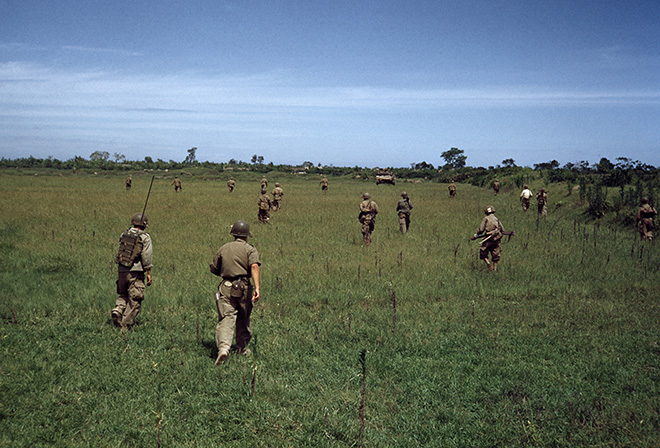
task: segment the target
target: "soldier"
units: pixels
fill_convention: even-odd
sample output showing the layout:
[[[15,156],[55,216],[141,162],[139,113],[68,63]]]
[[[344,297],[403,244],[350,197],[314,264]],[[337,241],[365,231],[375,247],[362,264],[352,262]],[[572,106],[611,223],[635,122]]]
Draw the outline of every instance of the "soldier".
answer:
[[[264,223],[269,223],[269,211],[271,208],[271,198],[267,195],[265,187],[261,191],[261,195],[258,200],[258,216],[259,222]]]
[[[363,236],[363,242],[366,247],[371,244],[372,239],[371,235],[374,229],[375,223],[375,217],[378,213],[378,205],[373,201],[371,201],[369,193],[363,193],[363,201],[359,204],[360,212],[358,218],[361,224],[361,229]]]
[[[548,217],[547,216],[547,192],[542,187],[539,192],[536,196],[536,198],[538,202],[537,206],[538,210],[538,215],[543,217],[544,218]]]
[[[401,195],[402,199],[399,200],[396,209],[398,213],[401,234],[405,234],[410,226],[410,216],[413,206],[409,199],[407,192],[403,191]]]
[[[228,187],[230,193],[233,192],[235,185],[235,181],[232,176],[230,178],[227,183],[227,187]]]
[[[520,199],[523,211],[526,212],[529,208],[530,204],[530,200],[533,195],[533,194],[530,189],[529,191],[528,185],[524,185],[524,188],[522,192],[521,191]]]
[[[494,195],[498,195],[501,186],[499,180],[497,179],[495,179],[492,184],[492,187],[494,191]]]
[[[238,220],[231,227],[230,233],[236,240],[223,245],[216,254],[210,268],[211,273],[223,278],[216,293],[216,305],[218,313],[218,322],[216,326],[215,336],[218,354],[214,365],[219,365],[227,359],[235,331],[236,335],[236,353],[246,355],[251,353],[247,346],[251,338],[250,316],[253,305],[260,299],[260,265],[258,252],[253,246],[247,243],[247,238],[252,236],[248,223],[243,220]],[[254,282],[254,287],[250,282],[251,277]]]
[[[132,186],[132,175],[129,175],[125,182],[125,186],[126,190],[130,190]]]
[[[272,210],[275,211],[280,211],[281,207],[282,200],[282,196],[284,195],[283,189],[280,187],[280,183],[275,183],[275,187],[271,193],[273,195],[272,206]]]
[[[125,332],[133,325],[136,317],[140,311],[145,289],[144,279],[146,271],[147,287],[153,283],[151,274],[153,250],[150,235],[144,231],[148,224],[148,218],[141,213],[136,213],[131,220],[132,226],[121,235],[119,249],[115,260],[118,266],[117,295],[116,305],[111,314],[112,322]]]
[[[326,176],[324,174],[320,182],[322,193],[327,193],[328,187],[328,180]]]
[[[448,187],[449,193],[449,197],[451,198],[455,197],[456,193],[456,186],[453,180],[449,185]]]
[[[181,180],[177,177],[179,176],[175,176],[175,178],[171,184],[172,185],[174,185],[175,191],[176,192],[178,192],[182,190],[182,185]]]
[[[260,185],[261,189],[264,190],[267,188],[268,184],[268,182],[265,176],[263,176],[261,180]]]
[[[646,197],[642,197],[641,202],[642,204],[638,210],[636,220],[642,240],[653,240],[653,220],[657,213],[655,209],[649,204],[649,199]]]
[[[494,215],[495,211],[494,207],[488,206],[484,211],[486,215],[480,225],[477,232],[472,238],[472,241],[483,234],[485,237],[481,242],[479,253],[479,257],[487,264],[488,270],[497,271],[497,265],[500,259],[501,253],[501,239],[504,234],[504,230],[502,224]],[[492,261],[492,265],[488,258],[491,253]]]

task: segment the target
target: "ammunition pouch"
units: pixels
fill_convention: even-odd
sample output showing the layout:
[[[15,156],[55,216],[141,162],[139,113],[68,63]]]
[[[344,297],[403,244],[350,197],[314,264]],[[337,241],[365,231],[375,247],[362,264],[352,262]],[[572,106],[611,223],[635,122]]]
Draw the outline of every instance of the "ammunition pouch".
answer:
[[[135,262],[142,252],[143,247],[143,243],[140,237],[141,232],[136,229],[130,229],[121,234],[119,248],[116,257],[116,263],[128,268],[132,267]]]

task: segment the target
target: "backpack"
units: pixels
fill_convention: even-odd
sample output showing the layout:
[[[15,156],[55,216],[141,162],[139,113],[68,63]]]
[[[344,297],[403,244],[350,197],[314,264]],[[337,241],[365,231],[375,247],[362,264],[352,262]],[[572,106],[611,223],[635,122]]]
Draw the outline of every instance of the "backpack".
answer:
[[[143,243],[140,237],[142,232],[138,229],[132,228],[125,231],[121,236],[119,242],[119,247],[115,262],[125,267],[132,267],[141,253],[143,248]]]

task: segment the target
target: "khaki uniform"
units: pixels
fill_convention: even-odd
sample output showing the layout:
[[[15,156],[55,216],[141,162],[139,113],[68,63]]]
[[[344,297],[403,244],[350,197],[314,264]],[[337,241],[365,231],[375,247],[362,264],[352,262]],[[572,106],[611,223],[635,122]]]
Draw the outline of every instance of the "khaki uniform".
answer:
[[[259,197],[258,202],[258,220],[262,223],[269,223],[269,212],[271,208],[271,200],[269,196],[264,193]]]
[[[320,183],[322,192],[325,193],[327,192],[328,188],[328,180],[325,176],[321,179]]]
[[[455,197],[456,193],[456,187],[455,183],[452,182],[448,187],[449,192],[449,196],[452,198]]]
[[[494,191],[495,196],[496,195],[498,195],[501,186],[499,181],[495,181],[492,183],[492,187]]]
[[[126,190],[130,190],[132,186],[132,176],[128,175],[130,176],[126,179],[125,184]]]
[[[501,240],[504,230],[500,221],[492,213],[483,218],[476,235],[481,235],[485,233],[487,235],[481,242],[479,256],[482,260],[487,259],[490,253],[493,262],[498,262],[501,255]]]
[[[398,213],[401,234],[405,234],[410,226],[410,217],[413,206],[411,202],[408,198],[403,198],[398,201],[396,210]]]
[[[175,178],[171,184],[172,185],[174,185],[175,191],[176,192],[178,192],[182,190],[182,184],[180,179],[176,178]]]
[[[378,208],[377,204],[369,199],[365,199],[359,204],[360,212],[358,218],[361,224],[361,229],[363,236],[363,242],[366,247],[372,243],[372,234],[375,224],[375,217],[378,212]]]
[[[130,328],[134,323],[136,317],[139,313],[141,309],[141,304],[144,298],[145,282],[145,271],[150,271],[152,267],[153,250],[150,235],[142,230],[133,227],[126,232],[138,234],[142,245],[142,250],[132,267],[128,267],[118,264],[118,276],[116,292],[119,296],[116,300],[116,305],[112,312],[113,317],[115,324],[124,328]]]
[[[520,197],[522,208],[525,213],[529,208],[530,204],[530,200],[533,195],[533,194],[530,189],[525,188],[521,193]]]
[[[543,191],[544,192],[539,192],[536,196],[536,198],[538,202],[537,204],[538,214],[544,217],[547,217],[547,193]]]
[[[231,179],[227,182],[227,186],[228,188],[230,193],[233,192],[233,191],[235,187],[235,181],[232,179]]]
[[[261,189],[265,189],[267,187],[268,183],[268,182],[265,176],[261,179],[260,186]]]
[[[642,205],[638,210],[637,216],[636,218],[639,228],[640,235],[643,240],[653,240],[653,220],[657,213],[656,210],[647,203]]]
[[[250,316],[252,309],[253,286],[250,281],[251,275],[251,266],[255,264],[260,265],[258,252],[254,247],[241,238],[238,238],[234,241],[223,245],[216,254],[209,270],[215,275],[222,277],[216,296],[216,306],[218,313],[218,322],[216,326],[215,339],[219,352],[229,351],[236,332],[236,349],[237,353],[243,353],[252,336],[250,321]]]
[[[272,192],[273,198],[271,206],[273,211],[278,211],[281,209],[282,197],[284,194],[283,189],[280,187],[275,187]]]

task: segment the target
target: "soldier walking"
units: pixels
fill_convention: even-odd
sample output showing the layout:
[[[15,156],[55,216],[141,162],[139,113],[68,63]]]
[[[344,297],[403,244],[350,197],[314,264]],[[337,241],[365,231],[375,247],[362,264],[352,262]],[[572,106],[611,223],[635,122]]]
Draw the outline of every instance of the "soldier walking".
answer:
[[[119,249],[115,260],[118,265],[117,295],[116,305],[110,314],[114,325],[120,327],[125,332],[133,325],[136,317],[140,311],[142,302],[144,298],[145,282],[145,272],[146,274],[146,286],[152,285],[152,278],[151,274],[153,250],[150,235],[145,232],[149,220],[141,212],[132,216],[131,223],[132,227],[127,230],[121,235]]]
[[[227,187],[228,187],[230,193],[233,192],[233,191],[235,187],[235,181],[232,176],[230,178],[227,183]]]
[[[504,230],[502,225],[498,218],[494,215],[495,211],[494,207],[489,206],[483,211],[486,215],[482,221],[476,233],[472,238],[473,240],[483,235],[485,236],[481,243],[479,251],[479,256],[485,263],[488,267],[488,270],[497,271],[497,267],[501,254],[501,239],[504,234]],[[489,260],[489,253],[492,259],[492,264]]]
[[[646,197],[642,197],[641,202],[642,204],[638,210],[636,218],[636,222],[639,228],[640,236],[642,240],[653,240],[653,220],[657,213],[657,212],[649,203],[649,199]]]
[[[456,185],[453,181],[448,185],[449,197],[451,198],[455,197],[456,193]]]
[[[498,195],[499,192],[501,187],[500,183],[498,179],[495,179],[492,184],[492,187],[494,191],[494,195]]]
[[[275,183],[275,187],[271,193],[273,195],[272,206],[272,210],[275,211],[280,211],[282,202],[282,198],[284,194],[283,190],[280,186],[280,183]]]
[[[524,185],[524,188],[520,195],[520,199],[523,211],[526,212],[529,208],[530,204],[530,200],[533,195],[533,193],[529,189],[528,185]]]
[[[260,185],[261,189],[264,190],[267,188],[268,184],[268,182],[265,176],[263,176],[261,180]]]
[[[321,180],[320,183],[321,189],[323,194],[327,193],[328,187],[328,180],[326,176],[324,175]]]
[[[182,183],[178,176],[175,176],[175,178],[171,184],[172,185],[174,185],[175,192],[178,192],[182,190]]]
[[[363,244],[366,246],[370,245],[372,241],[372,234],[375,224],[375,218],[378,213],[378,205],[373,201],[371,201],[369,193],[363,193],[363,200],[359,206],[360,211],[358,220],[361,224],[361,229],[363,236]]]
[[[126,190],[130,190],[132,186],[132,175],[129,175],[125,182],[125,186]]]
[[[215,337],[218,353],[215,363],[216,366],[221,364],[227,359],[235,333],[236,339],[235,349],[237,354],[247,355],[251,353],[247,346],[252,336],[250,317],[253,306],[260,298],[260,264],[258,251],[246,241],[252,235],[248,223],[243,220],[238,220],[231,227],[230,234],[234,237],[234,241],[224,244],[216,254],[210,267],[211,273],[222,278],[216,293],[216,305],[218,313],[218,321],[215,332]],[[250,281],[251,277],[254,283],[254,287]]]
[[[258,218],[259,222],[264,223],[269,223],[269,212],[271,208],[271,198],[267,195],[265,187],[261,191],[261,195],[258,200]]]
[[[410,217],[413,206],[409,198],[408,194],[404,191],[401,195],[402,199],[399,200],[396,209],[398,215],[401,233],[404,234],[406,233],[410,226]]]
[[[547,192],[542,187],[539,192],[536,196],[537,202],[538,216],[541,217],[546,218],[547,216]]]

